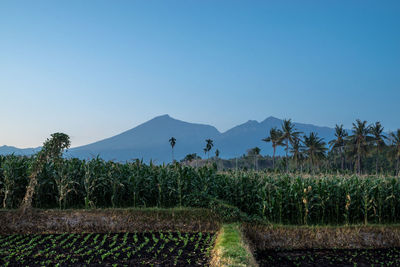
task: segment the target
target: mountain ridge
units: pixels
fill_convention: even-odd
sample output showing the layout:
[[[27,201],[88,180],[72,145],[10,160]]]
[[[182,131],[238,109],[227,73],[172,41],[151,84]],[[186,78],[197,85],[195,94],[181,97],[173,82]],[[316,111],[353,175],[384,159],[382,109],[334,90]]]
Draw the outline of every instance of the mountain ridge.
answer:
[[[214,142],[214,147],[210,154],[214,154],[215,149],[220,150],[220,157],[225,158],[231,158],[240,156],[246,153],[247,150],[256,146],[261,148],[261,154],[272,154],[272,146],[262,141],[262,139],[269,135],[269,131],[272,127],[276,127],[280,128],[283,120],[270,116],[260,122],[255,120],[251,120],[233,127],[224,132],[220,132],[217,128],[211,125],[205,124],[187,122],[173,118],[167,114],[156,116],[156,117],[121,133],[89,144],[69,149],[66,153],[66,157],[77,157],[83,159],[87,159],[99,156],[106,160],[125,161],[135,159],[142,159],[147,162],[152,160],[157,163],[170,162],[172,157],[171,147],[168,141],[170,137],[174,136],[177,140],[174,149],[175,159],[180,160],[187,154],[196,153],[202,157],[206,157],[203,149],[205,146],[205,139],[211,138]],[[314,131],[327,142],[334,138],[334,129],[328,127],[294,122],[296,129],[307,134]],[[16,154],[29,155],[29,151],[34,152],[38,149],[34,149],[29,148],[23,149],[14,148],[12,149],[3,149],[0,146],[0,154],[7,154],[11,151]],[[278,155],[283,153],[283,147],[277,150]]]

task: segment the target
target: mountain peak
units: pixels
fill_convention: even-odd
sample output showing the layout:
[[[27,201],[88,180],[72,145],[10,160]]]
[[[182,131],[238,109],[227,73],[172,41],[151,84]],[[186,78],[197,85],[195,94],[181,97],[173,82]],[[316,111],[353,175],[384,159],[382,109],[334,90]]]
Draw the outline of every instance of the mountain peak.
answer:
[[[68,157],[76,157],[87,159],[99,155],[106,160],[111,160],[124,161],[136,158],[142,159],[147,162],[151,159],[155,160],[159,163],[171,161],[171,147],[168,141],[173,135],[177,140],[177,145],[174,149],[174,155],[178,160],[190,153],[196,153],[202,156],[203,150],[204,140],[210,138],[215,141],[215,145],[222,152],[221,156],[225,158],[235,157],[244,153],[248,149],[252,147],[260,147],[265,154],[272,153],[272,147],[261,140],[267,135],[272,127],[281,127],[282,120],[271,116],[267,117],[264,121],[250,120],[231,129],[221,134],[215,127],[205,124],[191,123],[172,118],[169,114],[164,114],[154,118],[120,134],[83,146],[73,148],[68,151]],[[306,124],[296,123],[296,128],[306,134],[313,131],[326,140],[331,140],[334,136],[334,129],[315,126]],[[12,154],[13,153],[21,155],[31,155],[37,152],[41,148],[35,149],[21,149],[4,146],[0,146],[0,155]],[[284,150],[277,150],[279,156]]]
[[[273,116],[268,116],[270,117],[267,117],[264,121],[270,120],[268,121],[275,120],[281,120]]]
[[[170,114],[165,114],[163,115],[157,116],[153,119],[169,119],[172,118],[168,115]]]
[[[168,115],[170,114],[165,114],[163,115],[157,116],[152,119],[151,119],[146,123],[151,122],[151,123],[158,122],[163,122],[168,123],[170,121],[175,120],[177,120]]]
[[[267,117],[264,121],[263,121],[260,123],[265,124],[269,124],[278,125],[279,123],[279,126],[282,122],[282,120],[272,116]]]
[[[249,120],[244,124],[258,124],[258,121],[254,120]]]

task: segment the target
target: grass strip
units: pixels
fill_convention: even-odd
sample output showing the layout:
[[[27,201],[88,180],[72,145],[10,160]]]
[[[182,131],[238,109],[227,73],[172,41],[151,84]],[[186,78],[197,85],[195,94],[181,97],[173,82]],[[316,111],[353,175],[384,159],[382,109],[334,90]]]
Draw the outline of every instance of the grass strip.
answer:
[[[218,234],[214,248],[212,252],[211,266],[216,266],[220,267],[227,266],[237,267],[242,266],[258,266],[242,233],[237,222],[232,224],[226,224],[222,226]]]

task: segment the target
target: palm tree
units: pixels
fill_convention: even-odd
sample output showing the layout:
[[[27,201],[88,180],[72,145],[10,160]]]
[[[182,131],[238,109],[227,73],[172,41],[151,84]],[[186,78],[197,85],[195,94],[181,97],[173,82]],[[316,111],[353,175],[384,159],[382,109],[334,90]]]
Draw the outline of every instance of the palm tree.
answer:
[[[176,138],[172,137],[169,139],[169,140],[172,150],[172,162],[174,162],[174,147],[176,143]]]
[[[213,140],[211,139],[207,139],[205,140],[206,142],[206,146],[205,150],[208,154],[208,160],[209,158],[209,153],[213,146]]]
[[[344,162],[345,160],[344,153],[345,139],[348,135],[347,131],[343,128],[343,124],[340,125],[340,126],[336,124],[335,129],[335,135],[336,139],[330,141],[329,144],[330,145],[332,150],[334,149],[338,149],[340,153],[341,157],[341,168],[343,171],[344,167]]]
[[[219,158],[220,153],[219,149],[216,149],[215,154],[215,160],[217,165],[217,169],[220,161]]]
[[[183,161],[186,161],[191,162],[195,159],[196,159],[197,156],[196,153],[191,153],[193,154],[188,154],[184,157]]]
[[[300,138],[295,138],[297,139],[294,139],[291,145],[291,149],[290,152],[291,152],[293,156],[292,157],[295,163],[295,167],[297,171],[298,168],[298,164],[303,158],[303,151],[302,153],[303,145],[302,147]]]
[[[383,128],[380,122],[376,122],[371,128],[371,134],[373,135],[376,151],[376,174],[378,174],[379,157],[382,150],[385,146],[385,142],[384,139],[388,138],[383,134],[384,126]]]
[[[220,154],[220,152],[217,148],[215,152],[215,157],[218,158]]]
[[[282,125],[282,132],[281,141],[285,141],[285,143],[286,149],[285,147],[286,155],[286,171],[288,174],[289,168],[288,156],[289,148],[289,143],[293,143],[295,139],[297,139],[300,133],[296,131],[295,126],[292,122],[291,119],[284,119]]]
[[[393,145],[394,145],[396,149],[395,148],[396,162],[396,175],[398,176],[400,175],[399,171],[400,157],[400,129],[397,129],[396,133],[390,133],[390,137],[392,138]]]
[[[282,138],[283,132],[275,127],[274,127],[270,129],[270,133],[269,136],[261,140],[268,143],[269,142],[273,143],[272,144],[273,150],[273,169],[275,169],[275,155],[277,146],[283,145],[282,144]]]
[[[260,153],[261,149],[258,147],[254,147],[254,148],[250,150],[250,154],[254,155],[254,167],[256,171],[258,168],[258,157]]]
[[[352,131],[352,135],[348,137],[348,139],[350,143],[349,144],[357,156],[356,163],[356,169],[358,174],[361,174],[361,158],[368,153],[368,145],[370,141],[373,141],[371,136],[369,136],[371,127],[371,126],[366,124],[368,122],[357,119],[355,124],[354,122],[353,124]]]
[[[308,136],[304,135],[305,152],[307,155],[310,161],[310,165],[313,171],[314,171],[314,164],[316,164],[319,160],[320,159],[325,157],[325,151],[327,150],[326,145],[326,144],[323,140],[323,138],[319,138],[317,133],[311,132]]]

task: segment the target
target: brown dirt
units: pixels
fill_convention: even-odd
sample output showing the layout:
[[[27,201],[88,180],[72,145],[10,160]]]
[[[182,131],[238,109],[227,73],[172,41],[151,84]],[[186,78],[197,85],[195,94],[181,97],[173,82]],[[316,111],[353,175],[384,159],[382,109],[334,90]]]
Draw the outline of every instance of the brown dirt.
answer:
[[[0,211],[0,234],[29,233],[61,233],[68,232],[72,233],[85,232],[107,233],[108,232],[139,232],[149,230],[157,231],[162,230],[193,232],[203,231],[206,232],[214,232],[218,230],[220,225],[220,221],[217,216],[208,210],[202,209],[174,209],[170,210],[156,209],[99,209],[95,210],[34,210],[24,213],[17,210]]]
[[[255,248],[260,250],[284,248],[285,249],[313,249],[317,248],[324,249],[330,249],[334,248],[347,249],[378,248],[387,248],[400,247],[400,225],[345,226],[331,227],[327,226],[305,227],[255,225],[249,224],[243,224],[243,230]]]

